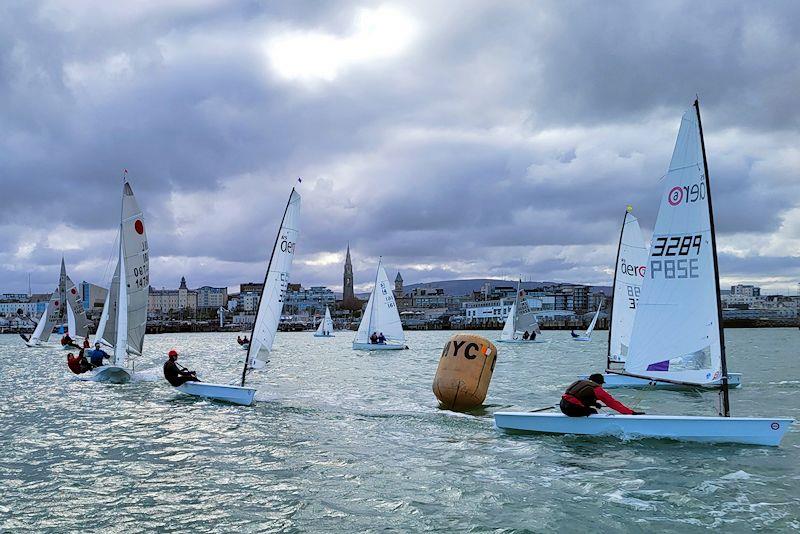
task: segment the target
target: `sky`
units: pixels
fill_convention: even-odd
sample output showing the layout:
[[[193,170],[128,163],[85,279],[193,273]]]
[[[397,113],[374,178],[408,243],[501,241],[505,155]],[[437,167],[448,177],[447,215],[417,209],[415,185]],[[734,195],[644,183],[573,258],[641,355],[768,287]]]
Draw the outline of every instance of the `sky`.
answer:
[[[190,287],[227,286],[261,280],[290,189],[301,176],[302,221],[292,280],[340,289],[345,246],[350,242],[357,290],[368,290],[380,255],[392,280],[398,269],[407,283],[488,276],[610,285],[621,219],[629,203],[649,238],[681,116],[699,94],[715,209],[722,285],[756,282],[768,292],[799,291],[800,266],[800,2],[660,2],[532,1],[286,2],[163,0],[157,2],[19,1],[0,2],[0,292],[26,291],[29,273],[34,293],[53,290],[62,255],[72,278],[107,285],[112,272],[123,168],[143,209],[151,252],[150,276],[153,287],[176,287],[184,275]]]

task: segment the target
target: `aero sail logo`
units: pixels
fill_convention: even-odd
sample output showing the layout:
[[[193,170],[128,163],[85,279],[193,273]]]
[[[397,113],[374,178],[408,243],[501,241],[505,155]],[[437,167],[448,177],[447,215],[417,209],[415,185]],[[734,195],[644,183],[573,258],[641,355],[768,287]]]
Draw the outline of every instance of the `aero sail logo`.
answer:
[[[706,185],[704,179],[700,182],[689,186],[675,186],[670,190],[667,198],[669,205],[674,207],[683,204],[693,203],[706,198]]]

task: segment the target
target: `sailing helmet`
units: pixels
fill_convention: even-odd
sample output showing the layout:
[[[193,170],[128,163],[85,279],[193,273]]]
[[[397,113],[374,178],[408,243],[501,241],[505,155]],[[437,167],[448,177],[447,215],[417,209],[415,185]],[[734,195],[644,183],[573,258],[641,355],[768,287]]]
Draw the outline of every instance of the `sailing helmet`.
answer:
[[[178,352],[174,349],[172,349],[168,352],[168,356],[171,358],[174,358],[178,356]]]

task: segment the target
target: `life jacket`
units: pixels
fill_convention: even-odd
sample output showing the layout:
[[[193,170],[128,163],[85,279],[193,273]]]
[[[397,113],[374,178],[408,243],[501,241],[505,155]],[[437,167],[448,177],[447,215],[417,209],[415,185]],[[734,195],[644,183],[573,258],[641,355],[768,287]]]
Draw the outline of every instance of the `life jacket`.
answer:
[[[176,363],[172,359],[168,359],[164,364],[163,369],[164,377],[171,385],[176,386],[180,385],[179,374],[180,376],[179,370]]]
[[[67,364],[69,369],[75,374],[81,374],[84,370],[81,365],[80,358],[73,355],[69,355],[67,359]]]
[[[571,402],[578,401],[585,407],[593,407],[597,402],[597,398],[595,394],[594,389],[600,386],[600,385],[592,381],[583,379],[572,383],[566,390],[562,397]]]

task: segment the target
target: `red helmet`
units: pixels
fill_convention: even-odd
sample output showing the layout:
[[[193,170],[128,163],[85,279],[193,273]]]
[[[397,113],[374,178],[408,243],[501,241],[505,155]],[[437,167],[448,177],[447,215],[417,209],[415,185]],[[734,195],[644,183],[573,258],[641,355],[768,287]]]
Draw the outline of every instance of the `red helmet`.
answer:
[[[174,349],[173,349],[168,352],[168,356],[171,358],[176,357],[178,356],[178,352]]]

